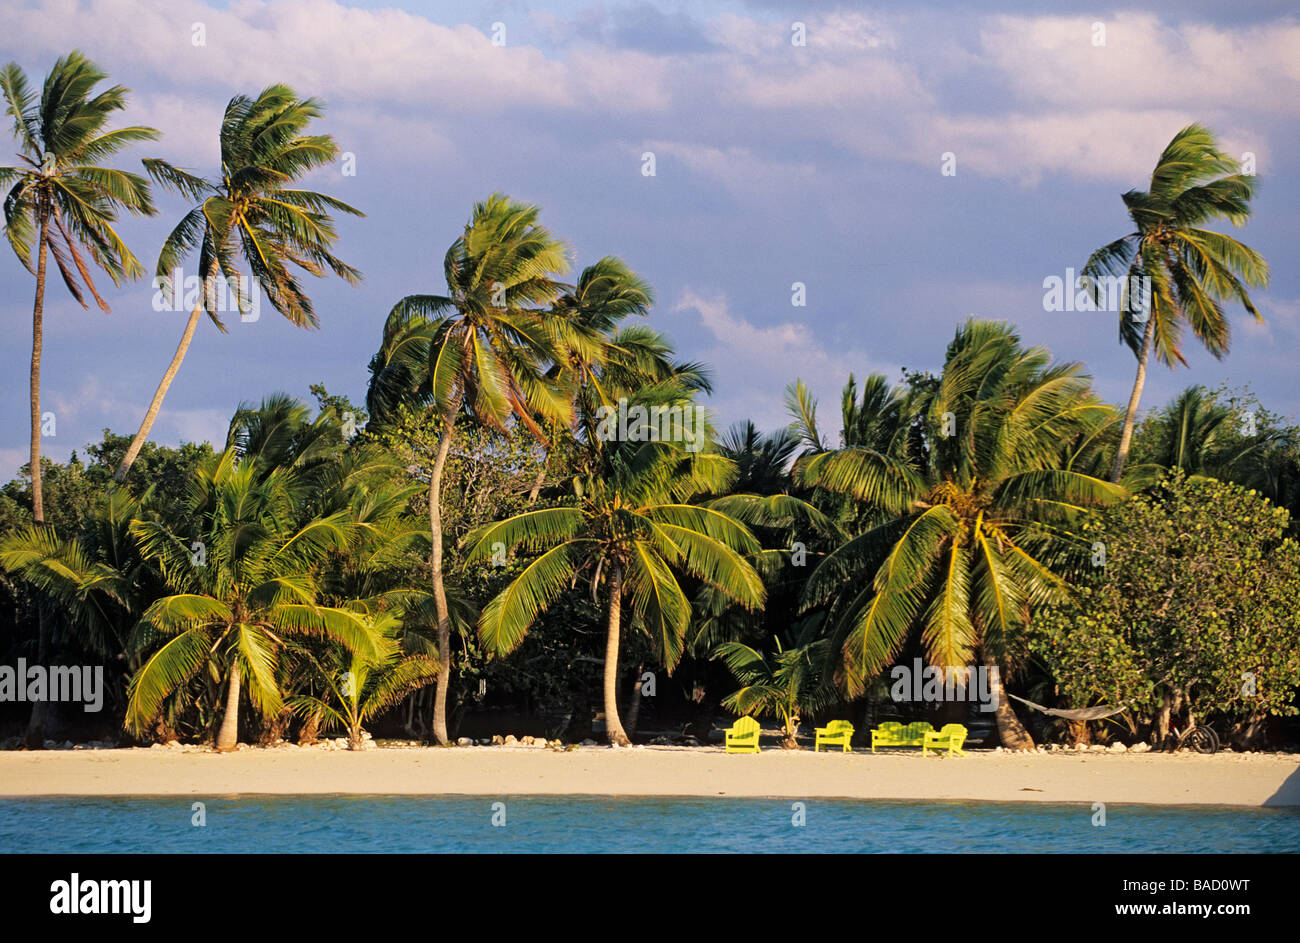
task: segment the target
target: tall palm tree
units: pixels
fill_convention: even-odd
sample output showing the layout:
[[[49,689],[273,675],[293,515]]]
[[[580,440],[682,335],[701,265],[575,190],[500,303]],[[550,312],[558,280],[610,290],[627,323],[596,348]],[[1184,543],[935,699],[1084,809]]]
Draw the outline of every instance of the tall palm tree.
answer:
[[[1119,324],[1120,339],[1133,350],[1139,362],[1111,474],[1112,482],[1120,482],[1130,446],[1149,359],[1152,352],[1166,365],[1187,364],[1180,348],[1185,325],[1216,359],[1228,353],[1230,331],[1222,303],[1236,301],[1259,321],[1263,321],[1246,289],[1268,285],[1270,267],[1260,254],[1232,237],[1200,227],[1221,218],[1240,228],[1249,218],[1257,181],[1253,175],[1241,174],[1239,163],[1219,149],[1212,132],[1197,123],[1179,130],[1160,156],[1146,191],[1130,190],[1122,196],[1136,230],[1095,251],[1085,265],[1081,274],[1090,279],[1094,299],[1099,300],[1104,288],[1097,278],[1125,277]],[[1133,297],[1129,287],[1140,278],[1150,278],[1149,297]]]
[[[294,268],[322,278],[328,269],[351,285],[361,280],[361,273],[330,252],[338,234],[330,210],[363,217],[360,210],[325,194],[291,186],[302,176],[337,159],[338,147],[331,135],[306,135],[308,125],[323,114],[323,105],[314,98],[300,99],[286,84],[268,86],[255,98],[239,95],[228,102],[219,134],[221,167],[219,179],[207,180],[154,160],[145,162],[151,177],[193,199],[201,199],[169,234],[159,254],[155,275],[174,300],[185,288],[173,283],[174,272],[197,247],[197,276],[203,281],[177,348],[155,392],[141,424],[117,468],[115,479],[123,482],[149,434],[165,396],[188,351],[201,313],[206,312],[219,331],[226,332],[219,310],[222,305],[216,279],[239,279],[241,259],[252,277],[252,292],[264,291],[273,308],[297,327],[314,328],[320,322]],[[246,294],[233,293],[242,313],[250,301]]]
[[[189,488],[187,513],[198,529],[173,530],[164,520],[135,520],[130,527],[142,554],[158,564],[171,594],[155,600],[142,615],[132,642],[137,651],[150,653],[130,682],[126,723],[137,733],[154,721],[167,697],[206,671],[226,684],[225,708],[216,741],[217,750],[228,751],[236,747],[241,696],[245,690],[253,707],[264,716],[275,716],[284,705],[275,672],[286,638],[325,638],[376,662],[383,646],[373,618],[362,605],[325,606],[317,603],[316,567],[332,552],[345,549],[356,540],[351,514],[345,510],[299,524],[293,499],[292,472],[279,468],[265,475],[254,461],[239,463],[232,448],[198,466]]]
[[[30,378],[30,465],[34,521],[44,524],[42,478],[40,385],[47,258],[51,255],[69,292],[84,309],[89,307],[84,294],[88,292],[106,314],[111,309],[95,287],[91,265],[102,269],[115,284],[144,275],[144,269],[112,227],[122,209],[139,217],[155,213],[148,182],[143,176],[103,166],[104,161],[132,143],[158,139],[158,130],[137,125],[107,131],[106,126],[113,113],[125,108],[129,90],[120,85],[94,91],[108,76],[76,50],[56,61],[37,98],[20,66],[11,62],[0,72],[0,85],[19,145],[21,166],[0,166],[0,188],[7,188],[4,204],[4,234],[23,266],[36,277]]]
[[[568,401],[544,376],[556,358],[553,341],[543,320],[565,287],[555,278],[569,267],[565,246],[538,222],[539,208],[496,194],[475,205],[463,233],[443,257],[447,295],[413,295],[402,298],[389,313],[380,350],[372,359],[367,404],[371,416],[381,424],[403,401],[417,400],[429,404],[440,431],[430,473],[428,509],[431,540],[429,567],[437,614],[440,670],[435,693],[434,734],[439,744],[447,743],[447,700],[451,666],[450,654],[451,622],[444,579],[441,480],[459,416],[464,408],[479,422],[505,432],[512,417],[544,441],[542,423],[567,423],[571,414]]]
[[[1031,608],[1066,591],[1061,571],[1084,551],[1070,526],[1088,507],[1120,498],[1122,488],[1066,466],[1062,444],[1113,420],[1113,411],[1098,399],[1076,363],[1052,364],[1042,348],[1022,349],[1017,335],[1006,324],[971,320],[959,329],[948,350],[942,375],[932,392],[914,404],[917,418],[929,431],[920,454],[891,455],[858,446],[809,456],[795,468],[804,484],[847,494],[889,513],[886,518],[843,543],[819,563],[805,588],[805,609],[826,607],[835,648],[841,653],[843,685],[856,693],[896,657],[911,633],[918,633],[929,662],[939,668],[968,666],[977,655],[986,667],[1014,665]],[[999,689],[997,718],[1005,745],[1032,744]]]
[[[603,692],[607,735],[611,743],[625,747],[629,741],[618,715],[617,694],[618,661],[625,604],[631,604],[631,624],[649,634],[669,672],[678,662],[692,615],[692,605],[676,574],[692,576],[752,609],[764,599],[763,583],[743,554],[757,552],[760,546],[746,527],[718,510],[688,503],[693,496],[721,492],[735,473],[730,461],[715,453],[687,453],[677,441],[648,442],[615,441],[601,443],[601,468],[574,480],[577,505],[529,511],[483,527],[473,534],[467,564],[487,558],[494,543],[539,553],[481,613],[478,635],[489,653],[504,654],[516,649],[537,617],[580,578],[587,580],[594,600],[603,586],[606,595],[607,631]]]

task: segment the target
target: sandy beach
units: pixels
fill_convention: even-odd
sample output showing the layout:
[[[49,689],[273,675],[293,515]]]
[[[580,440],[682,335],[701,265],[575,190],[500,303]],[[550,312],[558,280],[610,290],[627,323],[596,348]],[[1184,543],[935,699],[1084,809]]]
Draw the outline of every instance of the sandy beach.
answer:
[[[644,747],[620,751],[601,746],[569,751],[504,747],[430,748],[381,748],[355,752],[281,747],[224,754],[178,749],[142,749],[0,752],[0,797],[49,796],[301,794],[725,796],[791,798],[922,799],[1274,806],[1300,806],[1300,756],[1284,754],[1154,754],[1046,753],[1022,755],[972,752],[963,757],[922,757],[919,753],[843,754],[767,750],[757,755],[727,755],[719,748]]]

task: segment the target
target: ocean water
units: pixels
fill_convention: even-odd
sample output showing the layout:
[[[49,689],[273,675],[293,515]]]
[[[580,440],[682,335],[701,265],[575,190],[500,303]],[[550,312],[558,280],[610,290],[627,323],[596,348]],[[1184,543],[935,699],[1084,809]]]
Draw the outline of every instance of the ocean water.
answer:
[[[242,796],[205,798],[205,826],[196,826],[192,797],[0,799],[0,852],[92,853],[426,852],[797,853],[1051,852],[1169,853],[1300,852],[1300,809],[1107,805],[1105,826],[1095,826],[1092,806],[1080,804],[812,800],[801,803],[766,799],[547,797]]]

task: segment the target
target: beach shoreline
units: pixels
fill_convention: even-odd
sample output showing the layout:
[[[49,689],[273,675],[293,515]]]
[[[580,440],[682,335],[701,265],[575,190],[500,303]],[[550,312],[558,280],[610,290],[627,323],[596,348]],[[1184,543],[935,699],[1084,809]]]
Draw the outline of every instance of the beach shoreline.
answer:
[[[112,749],[0,752],[0,798],[69,797],[287,795],[657,796],[808,799],[1025,801],[1058,803],[1103,802],[1161,805],[1300,806],[1300,756],[1293,754],[1123,754],[1066,752],[1019,754],[972,751],[962,757],[921,756],[919,751],[853,754],[768,750],[756,755],[726,755],[720,748],[650,746],[617,750],[602,746],[563,750],[504,747],[413,747],[334,751],[284,745],[222,754],[196,748]]]

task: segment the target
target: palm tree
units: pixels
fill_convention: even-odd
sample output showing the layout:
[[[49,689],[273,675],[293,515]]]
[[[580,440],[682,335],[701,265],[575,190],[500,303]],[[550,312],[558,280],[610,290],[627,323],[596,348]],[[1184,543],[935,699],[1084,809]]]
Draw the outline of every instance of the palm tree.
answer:
[[[675,573],[686,573],[752,609],[762,604],[764,593],[761,579],[743,555],[760,549],[748,529],[717,509],[687,503],[693,496],[721,492],[735,472],[730,462],[716,453],[685,453],[678,442],[664,440],[649,442],[614,441],[602,443],[600,468],[574,479],[576,505],[529,511],[483,527],[473,534],[467,564],[486,558],[498,542],[523,552],[541,552],[481,612],[478,635],[488,652],[502,656],[516,648],[540,614],[581,577],[588,581],[594,601],[603,585],[606,594],[607,630],[603,693],[607,735],[612,744],[626,746],[630,742],[617,713],[618,662],[624,605],[630,603],[633,624],[649,634],[665,667],[671,672],[681,655],[692,614],[691,604]]]
[[[706,367],[697,363],[676,361],[674,348],[667,337],[644,324],[623,326],[627,317],[647,315],[654,300],[652,288],[620,259],[606,256],[582,271],[575,286],[567,287],[555,302],[545,323],[555,350],[556,362],[547,374],[571,400],[574,434],[589,441],[595,435],[599,409],[616,407],[618,400],[649,384],[662,383],[687,392],[710,392],[711,386]]]
[[[780,429],[768,435],[762,434],[750,419],[734,424],[718,444],[719,450],[737,465],[737,478],[731,487],[738,492],[772,495],[787,491],[790,483],[788,467],[799,445],[799,439],[788,429]]]
[[[1237,301],[1259,321],[1263,321],[1246,288],[1268,285],[1269,267],[1261,255],[1232,237],[1199,227],[1222,218],[1239,227],[1247,222],[1256,186],[1255,176],[1241,173],[1239,163],[1220,150],[1211,131],[1196,123],[1179,130],[1161,155],[1146,191],[1131,190],[1122,195],[1136,230],[1095,251],[1082,270],[1095,300],[1101,300],[1103,277],[1124,277],[1119,327],[1120,339],[1133,350],[1139,363],[1111,473],[1112,482],[1120,482],[1129,451],[1151,351],[1166,365],[1187,364],[1180,348],[1185,324],[1210,353],[1221,359],[1228,351],[1230,333],[1222,302]],[[1130,289],[1141,278],[1150,278],[1149,297],[1136,298]]]
[[[1113,412],[1095,396],[1077,364],[1051,364],[1046,350],[1021,348],[1018,336],[1006,324],[971,320],[956,332],[937,386],[911,407],[927,431],[921,452],[890,455],[863,446],[824,452],[801,460],[795,474],[804,484],[842,493],[889,513],[885,519],[848,540],[820,561],[805,590],[804,609],[826,607],[845,687],[854,694],[896,657],[911,634],[917,631],[929,662],[940,668],[967,666],[977,653],[986,667],[1016,663],[1030,609],[1065,592],[1061,571],[1084,550],[1070,525],[1088,508],[1123,496],[1122,488],[1066,466],[1062,445],[1113,420]],[[1013,747],[1032,744],[998,689],[998,721],[1004,744]]]
[[[802,719],[826,707],[834,699],[833,690],[823,670],[828,660],[828,639],[816,637],[818,620],[812,619],[805,622],[792,646],[786,649],[777,636],[775,653],[766,654],[739,641],[725,642],[715,650],[714,656],[722,659],[743,686],[722,700],[723,707],[741,714],[775,715],[782,723],[785,749],[798,749],[797,735]]]
[[[9,188],[4,200],[4,234],[20,261],[36,278],[30,381],[30,473],[32,481],[33,518],[38,525],[44,523],[41,459],[40,381],[47,257],[51,255],[71,295],[85,309],[87,291],[106,314],[111,310],[98,291],[83,251],[115,284],[144,275],[144,269],[112,227],[121,208],[139,217],[154,214],[148,181],[139,175],[103,166],[103,162],[134,142],[158,139],[158,130],[136,125],[107,131],[105,127],[113,113],[125,108],[129,90],[119,84],[96,92],[94,88],[108,77],[77,50],[57,60],[46,79],[39,98],[29,88],[26,75],[15,62],[0,70],[0,85],[20,148],[19,158],[25,166],[0,166],[0,187]]]
[[[364,737],[363,724],[384,713],[413,691],[432,681],[438,673],[438,661],[424,654],[403,654],[396,638],[397,619],[391,618],[376,623],[375,627],[380,636],[377,659],[335,646],[331,647],[331,657],[325,666],[317,665],[318,672],[329,697],[300,694],[287,699],[296,714],[310,721],[316,721],[323,730],[341,726],[346,732],[350,750],[361,749]]]
[[[413,295],[402,298],[389,313],[380,350],[372,359],[366,408],[380,424],[404,401],[414,399],[431,405],[440,432],[430,474],[428,509],[431,540],[429,567],[437,614],[440,669],[435,695],[434,734],[440,745],[448,742],[446,711],[451,666],[450,649],[451,623],[444,581],[441,481],[459,415],[464,407],[479,422],[504,432],[512,416],[540,439],[546,438],[536,418],[548,423],[567,423],[571,414],[568,402],[543,376],[556,357],[552,341],[544,323],[544,314],[565,288],[554,277],[568,268],[565,246],[538,223],[539,208],[495,194],[476,205],[462,235],[449,248],[443,261],[448,295]]]
[[[123,482],[151,429],[166,394],[187,353],[201,313],[206,312],[219,331],[226,331],[218,310],[222,306],[217,279],[241,279],[238,262],[242,259],[252,277],[252,292],[264,291],[273,308],[297,327],[316,328],[319,321],[293,267],[322,278],[328,269],[351,285],[362,279],[359,271],[341,261],[330,251],[337,235],[330,209],[360,217],[365,214],[344,202],[318,192],[294,188],[292,184],[306,174],[335,160],[339,149],[331,135],[306,135],[307,126],[324,113],[316,98],[300,99],[290,87],[279,84],[264,89],[256,98],[238,95],[227,104],[220,132],[220,179],[210,181],[154,160],[144,162],[153,178],[190,198],[203,200],[185,215],[164,242],[156,266],[156,277],[174,300],[185,287],[174,283],[173,274],[192,251],[198,248],[198,274],[202,284],[176,350],[156,390],[140,426],[117,468],[115,479]],[[248,292],[236,292],[241,314],[249,304]]]
[[[342,511],[298,524],[291,471],[276,469],[266,475],[254,460],[240,463],[232,448],[198,466],[190,486],[187,511],[198,530],[176,531],[160,520],[135,520],[130,527],[144,557],[158,564],[171,594],[157,599],[143,614],[132,641],[136,652],[154,649],[130,681],[126,723],[137,734],[156,718],[166,698],[205,671],[227,684],[225,708],[215,746],[225,752],[237,744],[239,710],[245,682],[250,703],[262,716],[275,716],[284,704],[276,679],[277,662],[286,639],[319,637],[331,640],[368,659],[379,661],[382,644],[372,618],[361,605],[325,606],[317,604],[316,568],[331,552],[344,550],[356,540],[349,511]]]

